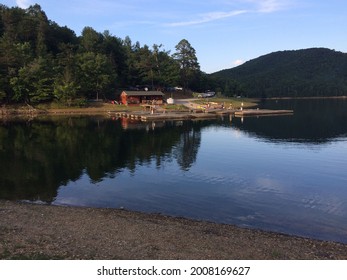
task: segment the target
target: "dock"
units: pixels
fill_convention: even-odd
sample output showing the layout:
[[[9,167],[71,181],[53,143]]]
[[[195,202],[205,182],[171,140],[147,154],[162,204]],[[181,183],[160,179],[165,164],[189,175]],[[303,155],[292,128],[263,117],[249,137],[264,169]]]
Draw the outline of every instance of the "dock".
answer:
[[[237,117],[251,117],[266,116],[285,115],[289,115],[293,114],[293,110],[280,110],[258,109],[234,110],[221,109],[219,110],[207,110],[203,111],[199,110],[181,111],[169,111],[155,112],[155,113],[147,111],[120,112],[108,112],[110,116],[122,117],[144,121],[178,120],[203,119],[213,119],[229,115]]]
[[[291,115],[294,113],[293,110],[279,110],[261,109],[248,109],[246,110],[239,110],[234,113],[236,117],[240,117],[259,116],[266,116],[285,115]]]

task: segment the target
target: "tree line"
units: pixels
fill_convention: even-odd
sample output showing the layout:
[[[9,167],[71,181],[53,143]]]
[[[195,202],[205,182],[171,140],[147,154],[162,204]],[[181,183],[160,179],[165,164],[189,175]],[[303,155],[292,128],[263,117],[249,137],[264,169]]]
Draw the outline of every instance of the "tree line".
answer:
[[[101,33],[88,26],[83,29],[80,36],[66,26],[61,26],[48,19],[44,11],[37,4],[25,9],[16,7],[10,8],[0,3],[0,103],[26,103],[31,104],[56,101],[69,105],[84,104],[87,99],[114,99],[121,89],[144,87],[154,90],[169,91],[178,85],[188,91],[202,92],[208,90],[219,92],[226,96],[245,96],[258,98],[275,97],[329,96],[346,95],[347,89],[347,54],[323,48],[277,52],[262,56],[237,67],[210,74],[202,72],[193,46],[185,38],[178,42],[173,53],[164,49],[163,44],[141,45],[137,40],[134,44],[130,37],[120,38],[113,35],[107,30]]]
[[[37,4],[25,9],[16,7],[10,8],[0,4],[0,103],[24,102],[31,104],[45,102],[58,101],[68,105],[72,105],[90,99],[101,99],[114,98],[118,89],[146,85],[147,88],[164,90],[179,86],[195,91],[201,91],[213,85],[207,74],[202,72],[194,49],[186,39],[181,40],[176,46],[176,52],[166,51],[161,44],[154,44],[151,48],[147,45],[141,46],[140,42],[133,43],[129,37],[122,39],[113,35],[108,31],[98,32],[91,27],[85,27],[80,36],[76,36],[74,31],[65,26],[60,26],[56,23],[48,19],[44,11]]]

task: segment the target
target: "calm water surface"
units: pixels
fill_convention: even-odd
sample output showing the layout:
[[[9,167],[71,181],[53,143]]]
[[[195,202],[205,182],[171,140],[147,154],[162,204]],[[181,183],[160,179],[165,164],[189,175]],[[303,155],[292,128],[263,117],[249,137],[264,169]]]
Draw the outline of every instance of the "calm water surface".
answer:
[[[43,118],[30,121],[12,121],[2,122],[0,128],[0,199],[25,200],[49,204],[119,208],[193,218],[236,225],[347,243],[347,100],[290,100],[272,101],[259,105],[268,108],[294,109],[295,114],[291,116],[252,118],[226,118],[212,121],[140,123],[122,119],[82,118]]]

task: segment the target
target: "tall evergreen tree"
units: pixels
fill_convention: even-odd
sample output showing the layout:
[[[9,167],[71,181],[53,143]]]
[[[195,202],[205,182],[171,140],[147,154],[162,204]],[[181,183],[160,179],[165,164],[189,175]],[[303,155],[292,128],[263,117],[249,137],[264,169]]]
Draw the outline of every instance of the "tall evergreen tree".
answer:
[[[200,73],[200,66],[197,59],[196,55],[196,51],[186,39],[182,39],[175,47],[177,52],[173,54],[173,58],[177,61],[180,67],[180,76],[184,87],[187,88],[194,84],[194,80],[197,78]]]
[[[96,52],[98,51],[103,39],[102,35],[96,31],[91,27],[85,27],[82,32],[82,35],[80,39],[80,46],[82,50],[82,51],[89,52]]]
[[[55,78],[54,85],[54,97],[61,101],[69,106],[73,104],[74,100],[81,96],[78,95],[80,87],[78,84],[78,80],[76,57],[74,49],[74,45],[70,44],[61,44],[60,46],[61,52],[58,56],[58,73]]]
[[[102,35],[103,35],[103,41],[101,47],[101,49],[102,53],[106,55],[108,59],[112,66],[113,70],[116,74],[117,76],[117,80],[113,82],[115,82],[119,86],[123,84],[125,84],[125,77],[123,77],[127,67],[126,62],[126,51],[121,39],[111,35],[109,31],[106,30]]]
[[[45,56],[47,52],[46,39],[46,34],[48,30],[48,23],[49,25],[48,19],[45,13],[38,4],[33,5],[35,6],[31,6],[26,10],[27,18],[28,16],[28,21],[32,23],[32,27],[30,31],[32,35],[36,34],[36,35],[33,39],[33,43],[34,41],[36,55],[41,57]]]

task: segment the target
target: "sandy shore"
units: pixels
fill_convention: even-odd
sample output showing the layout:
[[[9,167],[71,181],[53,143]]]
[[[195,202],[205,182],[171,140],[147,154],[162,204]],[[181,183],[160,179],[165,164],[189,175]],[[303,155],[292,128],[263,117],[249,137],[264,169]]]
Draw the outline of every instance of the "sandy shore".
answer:
[[[267,232],[240,228],[230,225],[223,225],[180,218],[176,218],[152,214],[146,214],[122,210],[110,209],[83,208],[37,205],[5,201],[0,201],[0,259],[128,259],[132,260],[139,259],[283,259],[347,259],[347,244],[320,241]]]

